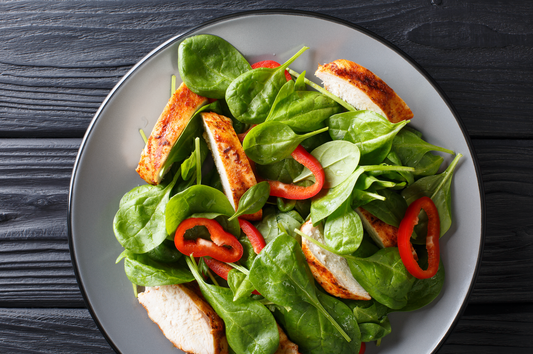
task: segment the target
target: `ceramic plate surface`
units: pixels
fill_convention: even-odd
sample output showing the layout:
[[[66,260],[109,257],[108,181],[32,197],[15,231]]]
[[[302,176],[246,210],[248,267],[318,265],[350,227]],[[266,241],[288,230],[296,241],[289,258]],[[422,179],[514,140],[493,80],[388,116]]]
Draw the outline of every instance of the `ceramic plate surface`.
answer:
[[[441,296],[430,305],[415,312],[390,314],[392,333],[383,340],[379,349],[372,344],[367,346],[367,353],[432,353],[443,342],[463,308],[474,281],[482,247],[483,219],[483,197],[480,178],[468,138],[452,107],[427,74],[401,51],[373,34],[351,24],[320,15],[296,12],[251,12],[222,18],[200,26],[163,44],[148,55],[126,75],[109,95],[95,116],[82,143],[72,176],[69,205],[69,237],[71,253],[80,287],[90,311],[99,327],[115,350],[122,353],[179,353],[151,321],[133,295],[132,286],[125,275],[122,263],[115,265],[115,260],[122,250],[113,233],[112,222],[122,195],[134,187],[144,183],[135,171],[144,144],[138,132],[142,128],[149,134],[169,97],[170,78],[173,73],[179,77],[177,62],[177,47],[184,38],[197,34],[215,34],[227,40],[243,53],[250,62],[268,59],[284,62],[304,45],[311,47],[290,67],[299,72],[307,69],[308,77],[319,83],[313,75],[318,63],[323,64],[340,58],[352,60],[371,70],[391,86],[407,103],[415,114],[411,125],[420,130],[428,141],[463,154],[453,180],[453,226],[442,240],[441,252],[446,272],[446,280]],[[446,164],[452,160],[447,156]]]

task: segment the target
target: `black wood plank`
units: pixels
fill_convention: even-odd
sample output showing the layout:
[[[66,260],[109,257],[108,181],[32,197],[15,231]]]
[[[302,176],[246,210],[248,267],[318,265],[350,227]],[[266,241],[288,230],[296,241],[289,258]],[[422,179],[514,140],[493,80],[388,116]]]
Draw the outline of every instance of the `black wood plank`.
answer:
[[[471,134],[480,137],[533,137],[533,123],[529,116],[533,106],[533,71],[531,63],[533,16],[533,2],[526,0],[514,1],[512,6],[497,0],[477,1],[445,0],[436,3],[429,0],[357,2],[329,1],[326,6],[319,0],[302,1],[290,0],[219,3],[174,1],[148,2],[138,0],[125,3],[109,1],[71,1],[67,2],[25,1],[0,3],[0,137],[81,137],[98,107],[114,84],[142,57],[166,39],[213,18],[241,11],[274,8],[309,10],[338,17],[369,29],[398,45],[418,62],[437,80],[458,110]]]
[[[80,309],[0,309],[0,353],[114,353],[95,325],[87,310]],[[533,340],[531,336],[533,329],[533,306],[487,305],[470,305],[438,353],[443,354],[481,353],[488,354],[502,353],[529,354],[533,347]]]

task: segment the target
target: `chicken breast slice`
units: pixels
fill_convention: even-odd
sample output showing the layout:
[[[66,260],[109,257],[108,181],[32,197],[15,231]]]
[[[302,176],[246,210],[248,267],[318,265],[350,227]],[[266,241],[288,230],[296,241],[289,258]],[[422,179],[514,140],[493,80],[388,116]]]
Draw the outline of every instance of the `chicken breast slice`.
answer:
[[[236,210],[240,199],[245,192],[251,187],[257,183],[253,170],[235,131],[233,128],[231,119],[213,112],[202,112],[201,114],[205,130],[204,137],[212,153],[216,167],[219,173],[224,191],[234,209]],[[260,220],[262,217],[262,210],[253,214],[248,214],[240,217],[250,220]]]
[[[228,348],[223,321],[212,308],[199,294],[199,289],[195,289],[189,284],[150,287],[138,295],[139,302],[147,310],[149,318],[159,326],[165,336],[179,349],[185,352],[195,354],[228,354]]]
[[[160,183],[162,179],[160,172],[166,161],[172,148],[196,111],[202,106],[208,102],[207,98],[198,95],[189,90],[183,82],[172,96],[158,119],[144,148],[136,171],[147,183],[155,185]]]
[[[361,286],[353,276],[345,259],[318,246],[302,237],[302,249],[314,277],[321,286],[330,294],[340,298],[356,300],[370,300],[371,298],[367,291]],[[324,245],[323,231],[320,226],[314,227],[311,221],[308,221],[301,226],[301,231]]]
[[[369,110],[377,113],[385,117],[391,122],[395,123],[412,118],[413,114],[411,110],[405,102],[380,78],[369,70],[351,61],[340,59],[324,65],[319,65],[315,75],[322,80],[325,88],[332,93],[358,109],[363,110]]]
[[[388,224],[379,219],[364,209],[360,207],[354,209],[360,217],[364,228],[378,246],[382,248],[395,247],[397,246],[398,228],[394,226]],[[413,246],[411,244],[411,249],[414,259],[418,261],[418,256]]]

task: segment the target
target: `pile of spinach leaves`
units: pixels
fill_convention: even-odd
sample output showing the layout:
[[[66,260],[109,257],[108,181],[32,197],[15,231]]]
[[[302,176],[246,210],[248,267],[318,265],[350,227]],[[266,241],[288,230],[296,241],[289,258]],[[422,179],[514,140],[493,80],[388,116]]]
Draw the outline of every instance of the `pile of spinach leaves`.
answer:
[[[444,267],[441,262],[438,273],[433,278],[422,280],[413,278],[404,267],[396,247],[380,249],[368,235],[355,208],[361,207],[387,224],[398,226],[408,205],[421,196],[430,196],[437,206],[441,220],[441,237],[452,224],[451,190],[453,174],[461,154],[441,173],[444,155],[453,151],[427,143],[419,132],[409,126],[407,121],[392,123],[377,113],[355,109],[328,92],[307,90],[308,85],[318,87],[300,74],[290,71],[298,79],[287,81],[284,70],[309,48],[304,47],[280,67],[254,69],[237,49],[220,37],[205,34],[187,38],[180,45],[178,67],[181,78],[191,91],[216,101],[202,108],[195,114],[174,146],[162,172],[167,174],[159,186],[141,185],[126,193],[120,203],[112,225],[117,239],[124,249],[116,261],[124,260],[125,273],[134,286],[169,285],[197,281],[205,298],[224,321],[229,345],[234,353],[274,353],[279,346],[278,322],[303,353],[357,353],[362,342],[379,341],[392,331],[387,314],[396,311],[412,311],[427,305],[437,297],[444,283]],[[325,172],[326,182],[322,193],[309,200],[270,199],[268,183],[263,182],[250,189],[234,211],[222,188],[220,178],[201,136],[203,132],[200,115],[201,111],[213,111],[231,118],[237,134],[249,130],[242,145],[260,178],[307,186],[315,182],[313,174],[289,155],[300,144],[320,162]],[[192,216],[214,219],[243,243],[244,255],[225,280],[210,272],[205,263],[181,254],[174,246],[173,235],[180,222]],[[373,296],[371,301],[344,300],[330,296],[315,282],[302,252],[300,227],[307,220],[323,229],[325,243],[322,247],[345,258],[354,277]],[[255,224],[268,245],[258,255],[240,228],[236,217],[262,209],[264,218]],[[428,263],[424,246],[425,220],[423,212],[412,239],[422,268]],[[207,230],[200,227],[191,230],[189,237],[210,238]],[[262,295],[252,295],[256,289]]]

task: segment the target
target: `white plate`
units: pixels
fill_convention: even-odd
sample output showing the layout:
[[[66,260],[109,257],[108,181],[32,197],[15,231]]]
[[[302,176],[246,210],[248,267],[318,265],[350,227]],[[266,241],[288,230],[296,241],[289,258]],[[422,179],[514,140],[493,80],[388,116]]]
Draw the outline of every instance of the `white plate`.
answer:
[[[311,47],[290,67],[297,71],[307,70],[307,77],[312,78],[317,65],[341,58],[352,60],[373,71],[392,87],[408,104],[414,113],[412,126],[422,131],[428,141],[464,154],[453,180],[454,224],[442,241],[441,252],[446,271],[446,280],[441,296],[430,305],[415,312],[390,314],[392,333],[383,340],[381,346],[368,345],[367,353],[429,353],[437,350],[461,313],[473,284],[481,253],[484,215],[482,187],[469,139],[451,105],[434,82],[420,67],[394,46],[368,31],[348,23],[318,14],[295,12],[248,12],[211,21],[164,43],[140,61],[113,89],[96,114],[81,145],[71,181],[69,207],[69,237],[71,254],[79,284],[91,314],[107,339],[118,353],[179,353],[149,319],[145,311],[133,296],[132,285],[125,276],[122,264],[115,266],[115,260],[122,250],[112,231],[112,222],[123,194],[143,182],[135,171],[143,144],[138,129],[150,132],[169,97],[169,84],[172,73],[178,76],[177,47],[185,37],[202,33],[215,34],[227,40],[243,53],[250,62],[272,59],[282,63],[304,45]]]

